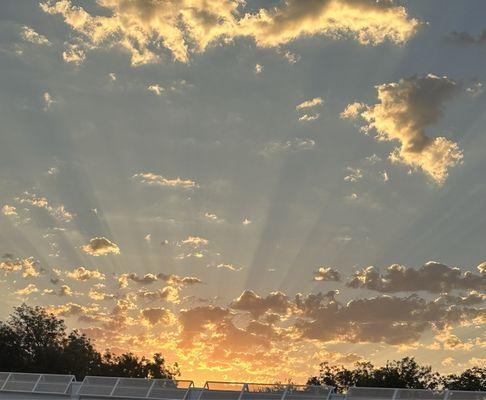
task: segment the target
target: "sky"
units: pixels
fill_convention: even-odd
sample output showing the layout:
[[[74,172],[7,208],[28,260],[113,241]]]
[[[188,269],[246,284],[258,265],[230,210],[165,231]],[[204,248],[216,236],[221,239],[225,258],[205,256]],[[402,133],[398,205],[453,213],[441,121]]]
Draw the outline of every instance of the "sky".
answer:
[[[486,94],[486,4],[483,0],[445,1],[305,0],[270,1],[244,0],[38,0],[0,1],[0,316],[3,320],[19,304],[41,305],[93,339],[97,348],[148,356],[161,351],[169,364],[178,362],[184,378],[196,380],[292,381],[301,383],[318,372],[320,362],[351,366],[358,361],[384,362],[409,355],[445,374],[485,364],[486,200]]]

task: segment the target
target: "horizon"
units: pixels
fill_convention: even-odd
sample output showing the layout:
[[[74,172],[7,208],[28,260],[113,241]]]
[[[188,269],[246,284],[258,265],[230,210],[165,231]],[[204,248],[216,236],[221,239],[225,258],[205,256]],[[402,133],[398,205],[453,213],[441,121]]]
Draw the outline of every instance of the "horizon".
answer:
[[[300,383],[317,374],[321,361],[349,367],[362,360],[378,365],[409,356],[445,375],[476,366],[485,368],[486,234],[486,123],[484,86],[486,79],[486,2],[479,0],[443,4],[443,0],[312,0],[178,0],[173,2],[136,0],[7,0],[0,3],[0,291],[0,321],[21,303],[45,308],[92,339],[98,350],[149,356],[159,351],[169,364],[177,362],[185,379],[284,383],[289,377]]]

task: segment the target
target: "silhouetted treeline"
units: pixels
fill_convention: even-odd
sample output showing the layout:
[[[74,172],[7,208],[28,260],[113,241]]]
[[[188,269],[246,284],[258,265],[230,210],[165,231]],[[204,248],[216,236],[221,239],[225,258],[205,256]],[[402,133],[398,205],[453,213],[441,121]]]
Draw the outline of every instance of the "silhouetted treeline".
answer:
[[[116,355],[109,351],[102,354],[95,349],[89,338],[75,331],[68,333],[64,322],[40,307],[30,307],[25,304],[15,308],[7,321],[0,322],[0,371],[23,372],[36,372],[75,375],[78,380],[87,375],[95,375],[129,377],[171,378],[180,374],[178,367],[168,367],[160,354],[155,354],[151,360],[144,357],[140,358],[131,353]]]
[[[352,370],[342,366],[334,366],[326,362],[321,363],[319,375],[308,379],[308,384],[313,384],[334,386],[338,391],[342,392],[353,386],[372,387],[406,388],[413,389],[448,389],[453,390],[486,391],[486,369],[478,367],[467,369],[460,374],[441,375],[437,372],[433,372],[431,366],[421,366],[412,358],[407,357],[397,361],[388,361],[385,366],[375,367],[371,362],[357,362]]]

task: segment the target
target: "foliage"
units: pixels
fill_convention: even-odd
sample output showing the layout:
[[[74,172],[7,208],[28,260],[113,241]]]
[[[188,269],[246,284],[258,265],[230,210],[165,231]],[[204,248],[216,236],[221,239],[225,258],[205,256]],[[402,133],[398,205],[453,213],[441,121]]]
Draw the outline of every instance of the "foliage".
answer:
[[[7,321],[0,321],[0,371],[74,374],[79,380],[88,375],[96,375],[130,377],[171,378],[181,374],[176,363],[173,368],[166,365],[165,361],[161,354],[155,353],[152,360],[129,353],[117,355],[107,350],[103,355],[95,349],[89,338],[77,331],[67,333],[64,321],[49,313],[43,307],[31,307],[24,304],[15,308]]]
[[[326,362],[321,363],[319,375],[309,378],[308,384],[326,385],[335,387],[340,392],[344,392],[352,386],[363,387],[383,387],[417,389],[444,389],[467,390],[486,390],[486,369],[477,367],[465,371],[459,375],[453,375],[441,376],[432,370],[431,366],[422,366],[417,363],[414,358],[406,357],[397,361],[388,361],[383,367],[376,367],[369,362],[357,362],[354,369],[349,369],[343,366],[334,366]]]
[[[486,391],[486,368],[473,367],[473,368],[468,369],[458,375],[456,374],[447,375],[441,379],[442,384],[449,389],[454,390],[469,390],[478,391],[476,390]]]

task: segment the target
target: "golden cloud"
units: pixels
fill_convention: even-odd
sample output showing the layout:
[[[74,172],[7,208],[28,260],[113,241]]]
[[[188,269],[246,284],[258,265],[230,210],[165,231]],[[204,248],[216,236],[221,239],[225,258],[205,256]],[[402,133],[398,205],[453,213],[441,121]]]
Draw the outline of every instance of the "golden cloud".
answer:
[[[441,108],[443,103],[456,92],[456,82],[446,77],[440,77],[430,74],[422,77],[413,77],[390,83],[377,86],[379,102],[374,105],[368,106],[358,103],[349,104],[340,116],[344,118],[351,118],[362,117],[367,124],[361,129],[366,132],[373,130],[377,132],[376,139],[380,141],[397,141],[400,145],[392,151],[389,158],[393,162],[402,163],[414,169],[421,169],[438,184],[443,184],[448,175],[448,170],[462,161],[463,153],[459,148],[458,144],[444,137],[429,138],[425,133],[425,128],[438,121],[442,113]]]
[[[227,42],[239,37],[251,37],[259,47],[276,47],[302,37],[318,35],[324,35],[333,39],[350,37],[365,45],[377,45],[387,40],[399,44],[404,43],[417,31],[419,24],[417,20],[409,17],[405,8],[394,4],[392,0],[315,0],[311,2],[303,2],[299,0],[288,0],[271,9],[263,8],[254,13],[244,13],[244,2],[237,0],[184,0],[170,1],[120,0],[97,0],[98,5],[107,10],[101,14],[91,13],[69,0],[47,0],[40,4],[45,13],[61,15],[66,24],[70,26],[88,49],[118,46],[129,52],[133,66],[159,61],[161,57],[160,47],[166,48],[179,62],[188,62],[192,53],[202,52],[212,43],[219,41]]]
[[[119,246],[104,237],[95,237],[90,240],[89,244],[82,246],[82,250],[88,254],[95,256],[100,256],[110,254],[120,254]]]

